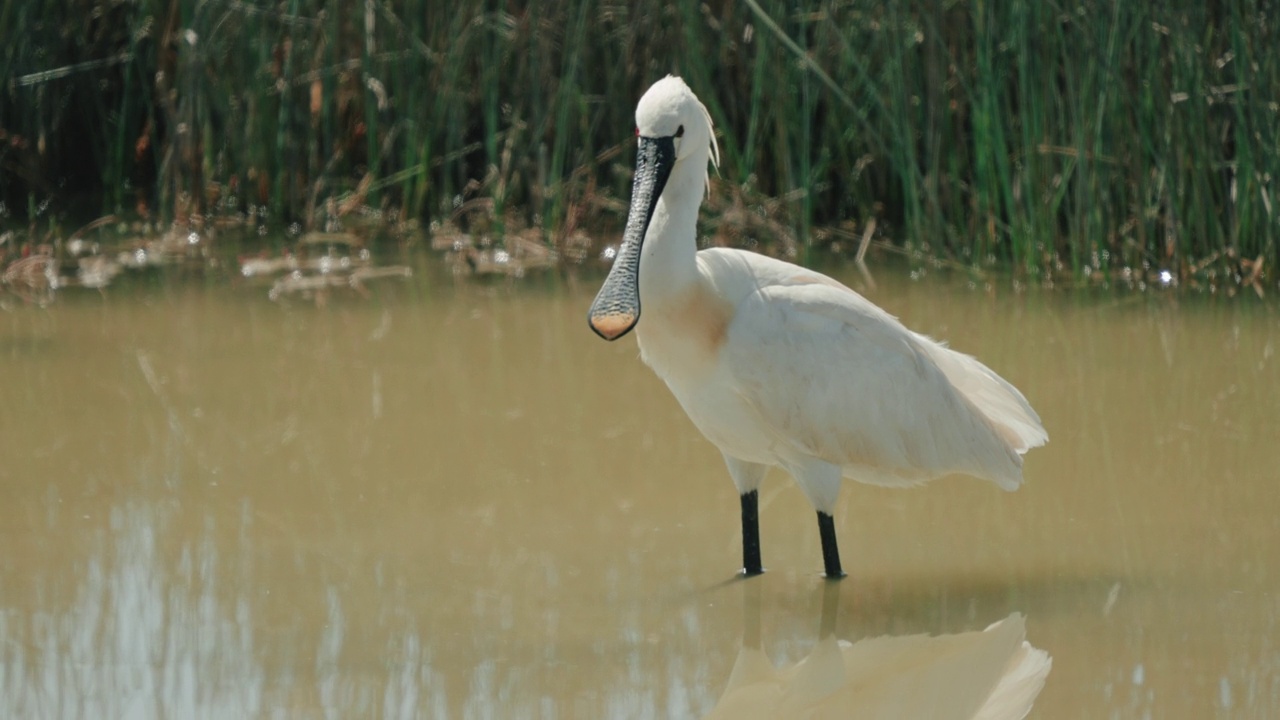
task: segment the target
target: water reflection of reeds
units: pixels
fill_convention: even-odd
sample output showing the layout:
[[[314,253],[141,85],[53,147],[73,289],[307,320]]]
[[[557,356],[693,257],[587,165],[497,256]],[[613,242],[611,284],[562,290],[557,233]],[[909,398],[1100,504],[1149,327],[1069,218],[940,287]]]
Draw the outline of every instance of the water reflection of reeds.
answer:
[[[273,562],[269,536],[290,530],[246,503],[196,511],[161,494],[117,501],[82,526],[84,554],[69,568],[46,567],[30,576],[32,602],[0,611],[0,717],[374,717],[573,716],[840,717],[895,717],[1021,718],[1034,701],[1051,665],[1047,655],[1025,643],[1021,615],[1013,615],[980,632],[935,636],[884,637],[848,643],[837,636],[837,585],[820,586],[822,611],[805,619],[809,605],[792,601],[768,613],[761,612],[759,585],[741,584],[744,598],[740,647],[728,677],[710,669],[732,648],[707,647],[717,637],[703,612],[707,594],[660,609],[633,605],[592,620],[565,616],[555,603],[522,595],[464,592],[460,612],[448,620],[408,611],[403,585],[379,582],[367,599],[338,560],[301,541]],[[802,660],[778,666],[765,649],[763,625],[778,625],[774,612],[818,630],[818,639],[796,638],[788,643],[808,650]],[[290,566],[310,576],[295,588],[271,574]],[[529,643],[545,623],[551,641]],[[673,630],[653,636],[658,619]],[[460,646],[470,660],[456,662]]]
[[[110,509],[108,522],[94,531],[94,549],[79,567],[69,593],[42,586],[41,609],[17,623],[13,612],[0,612],[0,716],[8,718],[241,718],[281,713],[285,716],[372,716],[394,718],[447,717],[447,694],[422,642],[413,632],[390,638],[386,660],[389,669],[372,682],[346,660],[349,629],[340,595],[332,586],[325,593],[323,626],[316,638],[301,637],[287,628],[263,635],[260,601],[250,578],[254,572],[251,548],[221,546],[210,528],[172,547],[181,517],[162,504],[125,502]]]
[[[250,598],[224,591],[216,575],[227,570],[211,537],[184,547],[177,555],[161,550],[172,518],[162,507],[125,502],[110,509],[108,522],[94,531],[97,550],[84,560],[72,591],[64,595],[45,587],[48,596],[26,624],[0,624],[0,715],[7,717],[85,718],[92,717],[246,717],[261,708],[264,676],[259,643],[250,630]]]

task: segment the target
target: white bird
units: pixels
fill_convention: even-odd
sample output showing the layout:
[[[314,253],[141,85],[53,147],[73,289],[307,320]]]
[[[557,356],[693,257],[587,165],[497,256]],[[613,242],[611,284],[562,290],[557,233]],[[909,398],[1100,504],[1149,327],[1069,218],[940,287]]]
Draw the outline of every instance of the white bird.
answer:
[[[698,429],[720,449],[740,496],[745,576],[762,573],[758,525],[758,488],[769,467],[778,465],[793,476],[817,512],[826,577],[843,577],[832,515],[843,477],[880,486],[912,486],[953,472],[973,475],[1014,491],[1022,481],[1022,454],[1048,440],[1040,420],[1021,392],[981,363],[911,330],[867,299],[826,275],[751,252],[719,248],[696,250],[696,220],[708,180],[708,160],[719,161],[709,113],[681,78],[670,76],[654,84],[641,98],[636,111],[638,154],[631,203],[622,246],[589,312],[590,327],[605,340],[616,340],[635,327],[642,359],[662,378]]]

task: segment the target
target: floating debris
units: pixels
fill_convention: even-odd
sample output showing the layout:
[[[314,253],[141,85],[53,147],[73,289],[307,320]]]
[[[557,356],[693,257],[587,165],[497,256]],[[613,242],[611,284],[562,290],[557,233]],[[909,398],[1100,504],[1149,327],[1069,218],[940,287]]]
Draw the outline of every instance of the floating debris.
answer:
[[[286,294],[294,294],[313,293],[333,287],[349,286],[350,282],[348,278],[334,275],[306,275],[299,271],[295,271],[275,281],[268,293],[268,297],[272,300],[278,300]]]
[[[332,246],[359,247],[364,244],[356,235],[346,232],[308,232],[301,237],[298,242],[305,246]]]
[[[470,235],[461,231],[451,222],[446,222],[437,226],[433,224],[430,245],[433,250],[448,252],[462,252],[469,248],[474,248],[475,245]]]
[[[549,270],[559,266],[559,255],[555,250],[541,241],[541,232],[536,229],[527,229],[518,233],[506,234],[498,244],[486,237],[481,239],[479,248],[473,244],[469,237],[465,239],[455,236],[452,241],[451,250],[445,255],[456,275],[499,276],[520,278],[531,272]],[[439,247],[434,240],[433,247]]]
[[[19,233],[12,231],[0,235],[0,295],[7,291],[29,302],[44,305],[53,301],[58,291],[69,286],[103,290],[123,275],[166,266],[184,266],[200,272],[220,269],[225,261],[211,248],[212,226],[193,215],[187,222],[173,225],[156,236],[146,236],[160,230],[146,223],[121,223],[112,215],[100,219],[63,238],[38,243],[19,241]],[[305,232],[290,247],[277,254],[264,253],[241,257],[231,263],[231,272],[250,283],[263,282],[272,301],[291,295],[314,295],[321,303],[334,288],[368,296],[366,284],[381,279],[413,276],[409,266],[376,266],[363,236],[349,231]],[[111,231],[87,238],[86,232],[112,224]],[[256,227],[245,226],[242,231],[248,237],[258,233]]]
[[[124,270],[124,266],[116,261],[101,255],[92,255],[78,259],[77,280],[79,285],[87,288],[100,289],[105,287]]]
[[[123,251],[117,255],[117,261],[123,266],[127,268],[136,270],[145,268],[152,264],[150,257],[146,249],[142,247],[138,247],[131,250]]]
[[[384,266],[382,267],[367,267],[358,269],[351,273],[350,278],[353,284],[359,284],[366,281],[375,279],[395,277],[401,277],[406,278],[412,276],[412,269],[406,266]]]
[[[413,271],[407,266],[375,266],[370,252],[360,238],[350,233],[326,233],[315,232],[302,235],[295,250],[276,257],[264,256],[241,258],[239,262],[239,274],[246,279],[261,278],[266,279],[279,275],[268,291],[268,297],[275,302],[291,294],[314,298],[317,303],[324,303],[332,290],[350,290],[363,295],[368,295],[363,283],[371,280],[393,277],[410,277]],[[323,248],[323,254],[312,255],[318,248]]]
[[[291,255],[287,255],[280,257],[253,257],[240,259],[240,273],[243,277],[248,278],[273,275],[285,272],[292,272],[299,269],[298,259]]]
[[[407,278],[412,276],[412,269],[406,266],[385,266],[383,267],[362,267],[348,273],[307,274],[301,271],[294,271],[276,280],[268,292],[268,297],[275,302],[287,295],[299,295],[312,298],[319,304],[326,302],[330,292],[336,289],[350,290],[362,295],[369,294],[363,283],[382,278],[398,277]]]
[[[56,291],[63,283],[59,275],[59,262],[44,248],[41,252],[17,260],[11,263],[0,277],[0,283],[25,301],[44,306],[52,302]]]

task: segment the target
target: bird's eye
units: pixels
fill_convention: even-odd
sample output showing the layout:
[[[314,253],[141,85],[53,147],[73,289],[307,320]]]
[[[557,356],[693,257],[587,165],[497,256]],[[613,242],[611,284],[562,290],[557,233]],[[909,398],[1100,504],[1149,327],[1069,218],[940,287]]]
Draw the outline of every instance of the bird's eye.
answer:
[[[638,137],[640,136],[640,132],[638,127],[636,127],[634,131],[636,137]]]
[[[683,125],[680,125],[677,130],[674,137],[678,138],[682,137],[684,133],[684,129]]]

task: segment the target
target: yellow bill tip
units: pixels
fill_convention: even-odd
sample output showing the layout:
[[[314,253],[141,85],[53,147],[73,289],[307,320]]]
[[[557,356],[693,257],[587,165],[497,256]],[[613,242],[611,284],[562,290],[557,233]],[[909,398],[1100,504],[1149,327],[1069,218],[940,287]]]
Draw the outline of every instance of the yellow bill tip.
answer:
[[[629,313],[620,313],[615,312],[590,316],[589,324],[597,334],[606,340],[614,340],[622,336],[634,326],[637,321],[636,315]]]

